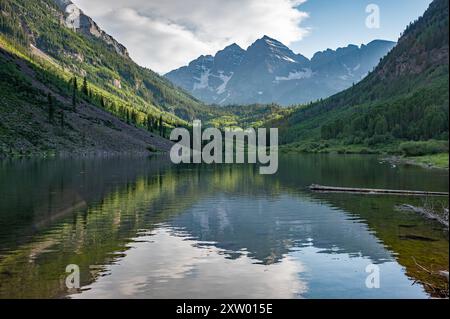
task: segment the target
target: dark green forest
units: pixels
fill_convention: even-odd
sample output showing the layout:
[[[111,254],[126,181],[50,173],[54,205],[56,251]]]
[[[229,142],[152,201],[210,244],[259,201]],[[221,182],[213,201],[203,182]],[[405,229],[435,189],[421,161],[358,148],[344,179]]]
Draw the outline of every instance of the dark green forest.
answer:
[[[449,102],[448,79],[448,0],[436,0],[422,17],[408,26],[396,46],[364,80],[351,88],[327,99],[306,105],[298,106],[288,117],[268,124],[280,126],[283,144],[295,144],[304,150],[320,151],[333,144],[348,145],[360,145],[370,149],[381,147],[391,143],[397,144],[406,141],[448,140]]]

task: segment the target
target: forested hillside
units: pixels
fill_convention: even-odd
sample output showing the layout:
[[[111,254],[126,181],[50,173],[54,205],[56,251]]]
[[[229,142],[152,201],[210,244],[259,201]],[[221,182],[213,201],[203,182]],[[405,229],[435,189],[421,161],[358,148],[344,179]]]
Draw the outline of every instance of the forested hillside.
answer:
[[[31,47],[32,51],[43,58],[48,60],[52,59],[65,71],[72,73],[81,79],[86,78],[88,82],[104,90],[110,95],[109,102],[117,104],[117,107],[129,107],[145,114],[153,114],[157,116],[162,112],[187,120],[207,114],[209,109],[186,93],[176,88],[168,81],[150,70],[140,67],[129,58],[125,49],[118,44],[110,37],[105,40],[105,33],[92,21],[90,33],[82,32],[83,30],[72,30],[65,25],[65,20],[69,17],[57,5],[54,0],[40,0],[36,1],[18,0],[0,0],[0,26],[1,34],[6,38],[27,49]]]
[[[391,151],[397,150],[399,143],[407,141],[448,140],[449,101],[448,44],[448,0],[434,0],[423,16],[407,27],[398,44],[362,82],[330,98],[299,107],[282,121],[272,122],[268,125],[278,125],[281,129],[282,143],[291,144],[290,148],[305,151],[324,151],[335,149],[343,151],[384,149]]]
[[[161,136],[167,135],[165,124],[159,118],[146,127],[137,124],[137,112],[127,111],[124,121],[113,115],[114,111],[104,98],[86,82],[79,84],[79,91],[75,86],[75,81],[64,82],[53,73],[50,66],[44,68],[0,39],[0,158],[13,156],[41,155],[45,156],[57,154],[64,155],[83,155],[146,154],[150,152],[169,150],[171,143]]]
[[[131,60],[126,49],[103,31],[88,16],[82,15],[84,25],[77,28],[69,28],[67,24],[68,13],[64,12],[53,0],[0,0],[0,89],[1,93],[0,118],[0,155],[22,155],[38,153],[71,152],[142,152],[147,148],[151,149],[168,150],[168,143],[157,136],[168,137],[171,127],[188,125],[192,118],[206,119],[212,116],[212,110],[152,71],[139,66]]]

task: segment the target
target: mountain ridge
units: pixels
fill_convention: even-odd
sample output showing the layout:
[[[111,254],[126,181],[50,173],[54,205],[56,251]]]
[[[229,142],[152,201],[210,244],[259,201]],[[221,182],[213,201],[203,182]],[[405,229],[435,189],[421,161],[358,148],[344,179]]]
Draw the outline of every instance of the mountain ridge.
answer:
[[[214,55],[203,55],[192,61],[188,65],[172,71],[164,76],[205,103],[222,105],[259,103],[264,104],[277,103],[285,106],[295,104],[307,103],[318,99],[327,97],[349,87],[355,82],[359,82],[395,44],[395,42],[380,40],[375,40],[365,45],[358,46],[352,45],[334,50],[330,49],[318,52],[310,59],[294,52],[282,43],[266,35],[253,43],[245,50],[234,44],[228,46]],[[216,62],[219,56],[228,54],[229,65],[224,65]]]

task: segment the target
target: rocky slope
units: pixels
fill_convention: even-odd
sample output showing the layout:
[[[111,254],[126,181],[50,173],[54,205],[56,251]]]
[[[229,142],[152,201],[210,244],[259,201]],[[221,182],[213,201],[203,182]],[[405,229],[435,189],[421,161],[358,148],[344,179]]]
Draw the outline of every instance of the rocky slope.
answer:
[[[92,36],[103,41],[107,44],[113,47],[117,53],[125,57],[129,58],[128,52],[126,48],[111,36],[104,31],[97,25],[95,21],[88,16],[74,4],[69,0],[54,0],[59,7],[61,11],[62,15],[60,17],[61,24],[63,24],[67,27],[84,34],[90,36]]]
[[[0,89],[2,93],[0,101],[0,157],[21,155],[52,154],[103,155],[126,154],[145,155],[155,151],[168,151],[172,145],[169,141],[138,127],[126,123],[104,110],[84,101],[80,103],[75,112],[72,107],[70,98],[60,94],[56,88],[40,80],[42,76],[29,62],[4,50],[0,43],[0,63],[2,67],[0,74]],[[48,93],[54,97],[55,112],[53,120],[49,121],[48,108],[46,100]]]

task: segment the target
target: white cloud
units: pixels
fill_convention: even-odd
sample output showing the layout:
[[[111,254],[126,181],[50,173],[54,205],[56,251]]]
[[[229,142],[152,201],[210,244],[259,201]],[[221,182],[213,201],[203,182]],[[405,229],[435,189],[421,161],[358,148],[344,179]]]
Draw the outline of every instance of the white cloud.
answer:
[[[245,48],[257,39],[266,34],[288,45],[303,38],[308,31],[299,25],[308,15],[296,8],[306,0],[166,0],[162,1],[158,0],[72,0],[88,15],[92,17],[107,32],[115,37],[128,48],[133,59],[138,63],[159,72],[163,73],[186,64],[200,55],[205,54],[213,54],[227,45],[235,42]]]
[[[116,263],[107,267],[106,271],[109,275],[100,277],[80,294],[71,295],[73,299],[112,298],[209,298],[292,298],[308,292],[308,285],[298,276],[305,271],[304,266],[300,261],[288,256],[283,257],[278,263],[268,265],[256,264],[254,260],[242,250],[240,258],[234,259],[226,258],[226,251],[216,248],[210,242],[207,248],[199,246],[200,242],[173,235],[172,231],[166,228],[160,228],[147,236],[139,238],[139,242],[130,244],[130,249],[126,252],[126,256]],[[207,284],[213,282],[217,284]]]

